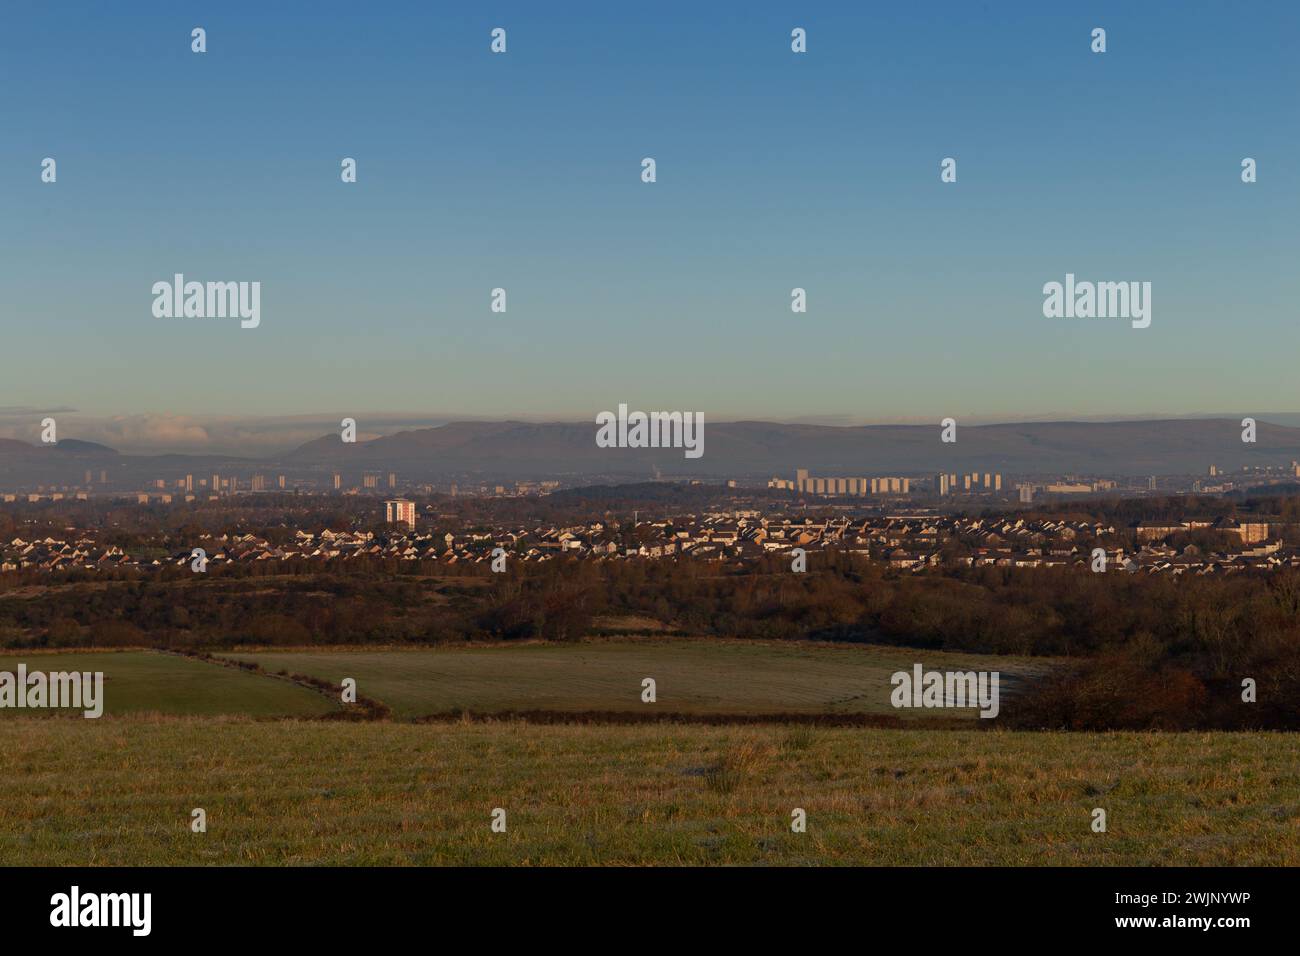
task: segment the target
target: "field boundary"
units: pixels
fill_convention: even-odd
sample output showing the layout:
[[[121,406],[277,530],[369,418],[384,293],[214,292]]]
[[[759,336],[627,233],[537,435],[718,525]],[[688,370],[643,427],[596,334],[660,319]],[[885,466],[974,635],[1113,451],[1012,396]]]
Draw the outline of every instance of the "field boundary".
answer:
[[[291,683],[316,692],[330,699],[337,709],[314,719],[324,721],[352,720],[357,721],[389,720],[393,717],[390,708],[379,700],[358,694],[355,705],[342,705],[341,698],[343,687],[323,679],[304,674],[286,672],[271,672],[262,667],[260,663],[220,657],[209,652],[193,650],[168,650],[158,652],[187,658],[255,674],[259,676]]]
[[[520,722],[546,725],[573,724],[639,725],[644,724],[689,724],[715,726],[777,724],[848,728],[939,730],[980,730],[970,720],[957,718],[943,719],[910,720],[887,714],[829,714],[790,712],[754,713],[734,713],[648,712],[597,710],[576,711],[538,710],[474,711],[467,709],[441,712],[408,719],[402,722],[418,724],[465,722],[469,723]]]

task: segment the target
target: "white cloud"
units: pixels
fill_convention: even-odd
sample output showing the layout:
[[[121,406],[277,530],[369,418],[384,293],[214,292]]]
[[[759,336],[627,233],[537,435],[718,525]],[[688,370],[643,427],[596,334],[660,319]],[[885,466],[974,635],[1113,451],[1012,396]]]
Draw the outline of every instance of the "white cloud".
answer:
[[[0,436],[35,443],[40,441],[42,418],[55,417],[59,439],[76,439],[100,443],[130,454],[192,453],[252,456],[279,454],[327,434],[337,433],[344,414],[312,416],[245,418],[233,417],[208,417],[163,413],[153,413],[99,417],[85,415],[70,409],[0,408]],[[401,430],[443,424],[447,419],[388,414],[358,415],[358,440],[367,440]]]

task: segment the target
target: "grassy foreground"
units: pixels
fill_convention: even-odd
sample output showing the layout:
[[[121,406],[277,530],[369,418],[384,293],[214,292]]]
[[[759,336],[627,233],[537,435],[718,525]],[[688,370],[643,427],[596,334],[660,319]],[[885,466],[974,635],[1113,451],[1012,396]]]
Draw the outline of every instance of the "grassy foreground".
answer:
[[[1300,746],[1294,736],[1263,734],[1070,734],[747,726],[332,723],[213,718],[132,717],[89,721],[73,718],[0,722],[0,864],[726,864],[1300,865]],[[208,832],[196,835],[189,827],[193,807],[207,810]],[[507,810],[507,833],[492,833],[489,820],[495,806]],[[1092,808],[1107,809],[1108,833],[1090,831]],[[791,833],[791,810],[807,810],[807,833]]]

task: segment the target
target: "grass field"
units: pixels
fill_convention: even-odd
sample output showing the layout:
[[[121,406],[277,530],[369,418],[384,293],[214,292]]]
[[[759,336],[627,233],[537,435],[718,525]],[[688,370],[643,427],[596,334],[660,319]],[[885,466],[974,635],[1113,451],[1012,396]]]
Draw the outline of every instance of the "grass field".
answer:
[[[1300,865],[1300,754],[1295,736],[1263,734],[1071,734],[757,726],[642,725],[630,726],[531,725],[514,722],[423,724],[131,717],[112,720],[57,719],[0,722],[0,864],[817,864]],[[208,832],[191,833],[189,823],[195,806],[207,810]],[[495,806],[507,810],[507,833],[492,833],[489,818]],[[1089,829],[1094,807],[1108,810],[1108,833]],[[807,833],[790,832],[794,807],[807,810]]]
[[[233,668],[179,656],[147,651],[91,651],[64,653],[6,653],[0,657],[0,671],[16,672],[20,661],[30,671],[102,671],[104,675],[104,714],[109,716],[149,712],[174,715],[211,715],[238,714],[259,717],[306,717],[320,715],[338,709],[329,699],[311,689]],[[55,711],[0,708],[0,719],[51,716]]]
[[[1050,667],[1040,659],[980,656],[868,646],[644,638],[572,645],[529,644],[410,649],[270,651],[221,655],[259,663],[265,670],[307,674],[337,683],[346,676],[356,679],[359,693],[386,703],[398,719],[467,710],[477,713],[540,710],[571,713],[581,711],[669,712],[687,714],[889,714],[907,719],[978,718],[975,710],[896,710],[889,704],[890,676],[919,662],[931,669],[1000,671],[1004,713],[1019,686]],[[657,702],[642,703],[642,680],[648,676],[656,681]]]

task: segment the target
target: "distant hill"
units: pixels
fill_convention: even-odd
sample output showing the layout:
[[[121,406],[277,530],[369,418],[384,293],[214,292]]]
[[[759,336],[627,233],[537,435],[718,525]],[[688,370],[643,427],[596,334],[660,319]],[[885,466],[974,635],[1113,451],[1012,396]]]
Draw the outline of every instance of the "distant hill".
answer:
[[[75,439],[64,439],[52,446],[52,450],[84,457],[114,457],[119,455],[118,451],[108,446],[93,442]]]
[[[66,438],[53,447],[0,438],[0,487],[13,488],[42,483],[81,484],[87,470],[107,473],[111,488],[129,488],[154,479],[173,480],[190,472],[200,479],[216,473],[280,472],[321,483],[336,468],[354,485],[362,470],[398,472],[404,480],[434,480],[472,476],[502,480],[551,477],[574,482],[633,481],[662,477],[743,478],[792,477],[797,467],[822,476],[924,475],[936,472],[993,471],[1011,475],[1103,474],[1120,476],[1205,474],[1210,464],[1230,473],[1245,465],[1280,465],[1300,458],[1300,428],[1259,422],[1256,444],[1241,443],[1240,418],[1105,422],[1047,422],[958,426],[956,443],[942,443],[939,425],[837,427],[752,421],[705,423],[703,458],[687,459],[681,449],[608,449],[595,446],[595,423],[457,422],[345,445],[336,432],[307,443],[282,456],[256,459],[205,455],[128,455],[94,442]]]
[[[1127,475],[1201,473],[1212,464],[1232,470],[1246,464],[1278,464],[1300,457],[1300,429],[1260,422],[1255,444],[1242,443],[1240,419],[1177,419],[1159,421],[1022,423],[958,427],[956,443],[941,443],[939,425],[836,427],[751,421],[706,423],[703,458],[687,460],[680,449],[608,449],[595,446],[595,423],[459,422],[345,445],[335,434],[305,444],[287,455],[288,461],[340,467],[483,473],[505,476],[533,474],[646,475],[657,469],[671,476],[788,476],[799,466],[821,475],[884,475],[939,471],[988,470],[1017,474],[1096,473]]]
[[[8,489],[24,485],[47,483],[74,484],[82,481],[86,470],[97,469],[102,470],[116,466],[124,458],[116,450],[101,444],[73,439],[62,440],[53,444],[35,444],[13,439],[0,439],[0,485]]]
[[[33,444],[19,440],[0,438],[0,458],[10,457],[30,458],[55,452],[82,457],[116,457],[120,454],[117,450],[99,443],[75,439],[64,439],[52,444]]]
[[[26,442],[14,439],[0,438],[0,459],[9,458],[24,458],[34,455],[39,454],[39,450],[34,446]]]

